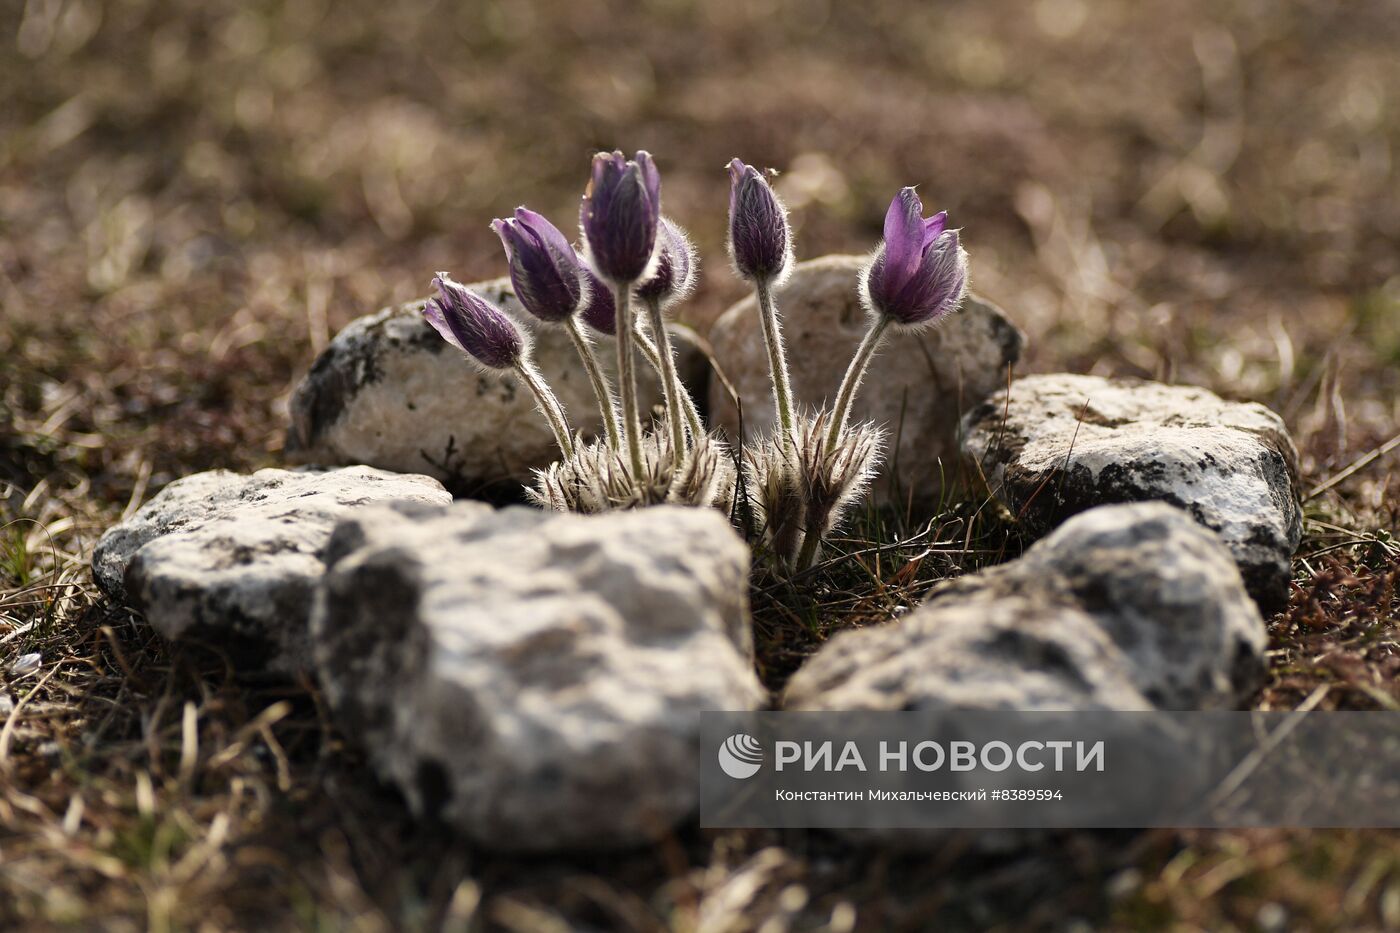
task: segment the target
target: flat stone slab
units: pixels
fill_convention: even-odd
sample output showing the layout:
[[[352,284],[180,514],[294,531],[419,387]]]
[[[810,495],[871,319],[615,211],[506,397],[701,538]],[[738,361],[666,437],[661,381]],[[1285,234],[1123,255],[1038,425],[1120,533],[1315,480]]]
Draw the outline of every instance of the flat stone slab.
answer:
[[[1225,546],[1179,509],[1161,503],[1103,506],[1073,518],[1018,559],[944,584],[907,617],[885,625],[837,634],[792,677],[785,694],[784,708],[814,710],[914,709],[1133,710],[1157,708],[1176,710],[1235,708],[1258,686],[1265,670],[1266,630]]]
[[[138,609],[156,630],[168,639],[197,638],[229,649],[253,663],[286,671],[310,668],[306,630],[314,589],[324,570],[321,555],[338,520],[368,503],[401,500],[446,504],[452,499],[440,483],[426,476],[394,474],[367,467],[350,467],[326,471],[267,469],[248,475],[219,470],[192,475],[171,483],[127,520],[108,530],[98,542],[91,562],[95,581],[109,597]]]
[[[695,811],[701,710],[750,710],[767,700],[754,674],[748,600],[749,551],[718,511],[667,506],[590,516],[560,515],[516,507],[493,512],[473,502],[445,509],[405,506],[364,511],[340,524],[328,552],[329,570],[317,600],[312,626],[320,682],[346,733],[363,743],[378,774],[401,789],[417,815],[444,820],[482,846],[516,850],[619,847],[656,839]]]
[[[287,450],[297,460],[325,464],[363,463],[389,470],[427,474],[449,484],[459,494],[514,491],[560,457],[554,438],[530,394],[510,373],[484,372],[443,340],[422,317],[420,300],[356,319],[334,338],[293,392]],[[591,436],[603,430],[594,392],[565,329],[537,325],[515,298],[508,278],[472,284],[472,289],[496,303],[533,334],[533,354],[537,365],[567,411],[572,428]],[[699,364],[705,364],[686,328],[673,330],[680,374],[694,378]],[[638,358],[639,396],[644,411],[661,401],[661,391],[650,367]],[[599,337],[595,349],[614,386],[616,352],[611,339]]]
[[[1162,500],[1181,507],[1219,535],[1236,560],[1252,595],[1266,608],[1276,608],[1287,599],[1291,557],[1301,540],[1302,520],[1296,486],[1297,452],[1280,417],[1260,404],[1228,402],[1203,389],[1137,380],[1055,374],[1024,377],[970,411],[964,422],[963,454],[985,474],[993,492],[1036,533],[1048,531],[1069,516],[1104,503]]]
[[[881,476],[873,490],[877,497],[892,497],[896,490],[891,478],[897,470],[899,502],[912,490],[916,500],[936,500],[941,482],[956,473],[959,418],[1007,383],[1007,367],[1019,358],[1025,337],[998,307],[971,294],[960,310],[932,329],[917,335],[890,333],[872,364],[850,415],[854,421],[873,421],[886,427],[888,439]],[[830,404],[868,324],[855,288],[865,257],[830,256],[797,264],[788,283],[775,294],[785,336],[794,393],[800,406],[809,409]],[[743,427],[749,439],[771,432],[776,416],[756,300],[752,295],[725,311],[709,335],[715,356],[743,400]],[[719,380],[710,381],[711,421],[737,438],[740,412]]]

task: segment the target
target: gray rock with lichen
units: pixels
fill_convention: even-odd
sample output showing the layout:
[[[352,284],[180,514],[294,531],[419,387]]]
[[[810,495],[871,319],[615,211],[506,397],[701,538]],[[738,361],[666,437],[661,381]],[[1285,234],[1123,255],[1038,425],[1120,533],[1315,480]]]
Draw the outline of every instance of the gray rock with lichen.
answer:
[[[835,636],[791,679],[784,703],[789,709],[1212,709],[1237,707],[1258,685],[1265,669],[1266,631],[1227,549],[1180,509],[1157,502],[1099,507],[1072,519],[1016,560],[945,583],[904,620]]]
[[[1260,404],[1228,402],[1203,389],[1137,380],[1054,374],[1025,377],[974,409],[965,419],[963,452],[987,477],[993,492],[1034,531],[1048,531],[1069,516],[1103,503],[1162,500],[1182,507],[1219,535],[1234,556],[1252,594],[1268,609],[1286,600],[1291,556],[1302,538],[1301,511],[1296,490],[1297,454],[1281,418]]]
[[[309,668],[306,629],[314,588],[324,570],[321,555],[338,520],[366,504],[396,500],[446,504],[452,499],[437,481],[425,476],[392,474],[365,466],[326,471],[265,469],[249,475],[219,470],[192,475],[171,483],[131,517],[107,531],[97,544],[92,561],[94,579],[106,594],[137,609],[156,630],[169,639],[199,639],[234,653],[247,663],[288,671]]]
[[[1025,338],[999,307],[970,294],[960,310],[933,328],[917,334],[890,334],[872,364],[852,409],[852,418],[884,425],[889,439],[876,495],[889,497],[896,491],[891,476],[898,471],[899,502],[912,490],[916,499],[936,500],[943,480],[955,471],[959,417],[1007,382],[1007,367],[1019,358]],[[868,324],[855,288],[864,257],[837,255],[797,264],[787,285],[776,292],[788,354],[793,390],[799,405],[810,409],[831,402]],[[771,431],[776,415],[755,297],[749,296],[726,311],[709,334],[715,357],[742,399],[744,428],[749,439]],[[710,381],[712,422],[737,438],[740,413],[721,380]]]
[[[363,512],[341,524],[328,551],[329,569],[317,599],[312,628],[321,683],[346,732],[362,742],[380,776],[400,787],[418,815],[444,820],[483,846],[523,850],[630,845],[656,838],[695,811],[701,710],[751,710],[766,699],[753,672],[747,597],[748,550],[718,511],[666,506],[594,516],[556,515],[516,507],[495,512],[473,502],[447,508],[395,507]]]
[[[509,373],[482,370],[444,341],[421,317],[422,300],[356,319],[335,337],[295,389],[290,404],[289,455],[306,462],[342,464],[362,463],[397,471],[425,473],[446,482],[459,492],[474,493],[506,487],[513,492],[560,456],[554,438],[528,391]],[[533,335],[533,357],[567,412],[572,427],[591,436],[603,427],[595,394],[565,329],[537,326],[514,298],[508,278],[469,285],[507,311]],[[681,375],[694,375],[701,357],[687,329],[676,327],[675,339]],[[659,386],[645,362],[638,363],[641,402],[645,409],[661,401]],[[615,370],[615,349],[611,339],[597,338],[596,351],[610,378]]]

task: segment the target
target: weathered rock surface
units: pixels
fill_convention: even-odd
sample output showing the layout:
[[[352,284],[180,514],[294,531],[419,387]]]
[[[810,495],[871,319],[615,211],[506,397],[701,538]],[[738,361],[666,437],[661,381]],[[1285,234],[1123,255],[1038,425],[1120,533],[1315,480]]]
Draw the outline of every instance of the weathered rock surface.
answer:
[[[463,494],[503,489],[513,492],[531,479],[531,469],[546,467],[559,457],[555,442],[530,393],[509,374],[483,373],[449,345],[422,319],[420,300],[356,319],[334,338],[293,393],[287,450],[292,456],[307,462],[342,464],[362,463],[386,469],[432,475]],[[573,344],[563,329],[537,326],[515,299],[508,278],[473,284],[472,288],[495,302],[533,333],[533,351],[537,365],[563,404],[574,429],[593,435],[603,428],[596,399]],[[681,376],[696,373],[703,360],[685,328],[676,328],[674,339]],[[639,358],[640,397],[644,407],[660,403],[661,392],[649,366]],[[611,378],[616,366],[612,340],[600,338],[596,345],[599,358]]]
[[[446,821],[484,846],[522,850],[633,845],[666,831],[698,806],[695,783],[701,710],[751,710],[766,700],[753,671],[747,598],[748,550],[717,511],[671,507],[589,516],[547,514],[517,507],[493,512],[473,502],[445,509],[399,506],[360,513],[340,525],[328,552],[329,570],[318,597],[312,625],[320,680],[347,733],[362,740],[380,774],[401,788],[417,814]]]
[[[970,709],[1055,711],[1089,709],[1152,709],[1151,703],[1133,686],[1120,653],[1086,613],[1071,607],[1056,606],[1052,611],[1030,599],[1013,598],[987,605],[946,605],[917,610],[895,623],[838,634],[794,675],[785,693],[784,708],[796,710],[855,710],[910,711]]]
[[[790,680],[784,704],[791,709],[1203,709],[1234,708],[1250,694],[1264,673],[1265,627],[1227,550],[1180,509],[1159,502],[1096,508],[1071,519],[1016,560],[942,585],[904,620],[835,636]]]
[[[881,423],[889,431],[882,478],[875,486],[876,495],[892,494],[891,469],[897,466],[901,496],[912,490],[916,498],[935,498],[944,474],[954,471],[959,417],[1006,384],[1008,366],[1020,357],[1024,336],[998,307],[970,295],[960,310],[933,329],[917,335],[890,334],[872,365],[852,410],[852,419]],[[831,402],[868,324],[855,288],[864,257],[830,256],[798,264],[786,286],[775,295],[781,316],[795,397],[808,410]],[[709,334],[716,358],[742,398],[744,428],[750,438],[770,431],[776,417],[755,297],[750,296],[727,310]],[[710,381],[711,422],[737,437],[740,413],[718,379]]]
[[[137,608],[160,633],[169,639],[198,638],[230,649],[281,670],[310,668],[306,630],[315,586],[324,570],[321,556],[338,519],[368,503],[401,500],[445,504],[452,499],[437,481],[425,476],[392,474],[365,466],[323,471],[261,470],[249,476],[221,470],[192,475],[171,483],[130,518],[106,532],[96,546],[92,562],[94,578],[104,592]]]
[[[964,424],[964,454],[981,465],[994,492],[1035,530],[1048,530],[1069,516],[1103,503],[1161,500],[1180,506],[1220,536],[1237,562],[1252,595],[1268,609],[1286,600],[1291,556],[1301,540],[1301,512],[1296,491],[1297,454],[1281,418],[1260,404],[1228,402],[1203,389],[1135,380],[1058,374],[1024,377],[992,397],[969,412]]]

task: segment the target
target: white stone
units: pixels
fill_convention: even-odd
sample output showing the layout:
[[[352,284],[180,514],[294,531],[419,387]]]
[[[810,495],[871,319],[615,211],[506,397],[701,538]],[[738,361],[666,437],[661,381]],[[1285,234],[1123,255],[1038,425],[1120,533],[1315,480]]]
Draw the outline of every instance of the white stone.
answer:
[[[968,296],[961,309],[934,328],[915,335],[891,332],[874,360],[852,410],[852,418],[884,425],[888,439],[877,496],[895,493],[890,471],[897,466],[900,502],[912,490],[916,500],[936,499],[941,483],[956,472],[958,422],[962,415],[1007,383],[1008,366],[1018,360],[1025,338],[1000,309],[976,296]],[[789,281],[775,296],[785,337],[794,395],[800,406],[809,410],[832,403],[848,365],[868,325],[856,288],[863,257],[831,256],[797,264]],[[742,399],[744,429],[749,439],[771,431],[776,417],[766,352],[762,340],[756,300],[752,295],[727,310],[709,334],[716,358]],[[740,413],[721,381],[713,378],[709,387],[712,423],[737,437]]]
[[[422,300],[359,318],[347,326],[330,343],[295,390],[290,404],[292,421],[287,444],[289,454],[302,461],[329,464],[366,464],[390,470],[428,474],[446,483],[458,494],[518,493],[520,485],[532,481],[532,469],[543,469],[560,457],[557,445],[531,394],[510,373],[484,372],[446,342],[421,318]],[[603,428],[596,397],[566,329],[537,325],[515,299],[508,278],[473,284],[471,288],[499,305],[532,334],[533,355],[537,366],[565,408],[573,429],[594,436]],[[697,361],[704,363],[687,328],[672,327],[681,375],[695,374]],[[661,392],[650,367],[638,357],[639,391],[644,412],[661,401]],[[595,340],[595,352],[615,388],[615,346],[610,337]]]
[[[1227,550],[1180,509],[1160,503],[1102,506],[1071,519],[1016,560],[946,583],[905,619],[836,636],[799,670],[787,687],[785,705],[793,709],[1213,709],[1237,707],[1254,691],[1265,671],[1266,628]]]
[[[446,504],[452,499],[437,481],[422,475],[399,475],[361,466],[327,471],[265,469],[248,476],[221,470],[192,475],[171,483],[131,517],[102,535],[92,559],[94,579],[110,597],[133,605],[166,639],[197,638],[228,649],[251,663],[287,671],[309,668],[306,629],[314,587],[325,569],[321,557],[337,520],[367,503],[401,500]]]
[[[363,512],[341,524],[329,550],[329,570],[317,600],[312,626],[319,677],[346,732],[363,743],[381,777],[399,786],[419,816],[444,820],[479,844],[499,849],[536,850],[625,846],[657,838],[697,807],[698,740],[701,710],[752,710],[767,699],[754,674],[747,597],[750,553],[718,511],[667,506],[590,516],[548,514],[516,507],[494,512],[474,502],[446,508],[398,507]]]
[[[917,610],[897,622],[837,634],[794,675],[785,691],[784,708],[794,710],[936,711],[965,709],[1051,711],[1095,709],[1139,710],[1153,707],[1133,685],[1120,651],[1087,614],[1071,607],[1048,608],[1029,599],[1010,598],[987,605],[943,605]]]
[[[981,467],[996,495],[1034,530],[1045,531],[1069,516],[1103,503],[1161,500],[1183,507],[1205,526],[1218,533],[1236,559],[1253,596],[1268,608],[1286,600],[1291,556],[1301,540],[1301,513],[1295,488],[1297,454],[1281,418],[1260,404],[1228,402],[1203,389],[1135,380],[1054,374],[1024,377],[996,395],[968,414],[965,425],[964,454]]]

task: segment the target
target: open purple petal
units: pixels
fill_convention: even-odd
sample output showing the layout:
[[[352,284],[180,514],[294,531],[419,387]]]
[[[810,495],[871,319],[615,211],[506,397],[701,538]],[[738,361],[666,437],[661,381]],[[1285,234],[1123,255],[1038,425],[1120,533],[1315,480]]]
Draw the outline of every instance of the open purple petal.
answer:
[[[516,234],[511,222],[503,219],[494,219],[489,226],[499,236],[506,253],[508,262],[513,260],[515,252]]]
[[[929,244],[945,230],[947,225],[947,211],[941,211],[924,221],[924,242],[925,248]]]
[[[422,311],[424,317],[433,328],[451,345],[464,352],[465,350],[448,324],[442,308],[437,298],[429,298],[426,302]]]
[[[913,188],[904,188],[893,201],[886,218],[886,239],[867,270],[863,285],[864,295],[871,309],[904,326],[915,327],[934,323],[957,309],[966,293],[968,277],[967,259],[957,231],[947,229],[947,212],[941,212],[925,220],[921,216],[922,206]]]
[[[892,201],[886,215],[884,226],[886,265],[889,274],[901,283],[913,274],[918,265],[925,243],[921,201],[913,187],[904,187]]]

